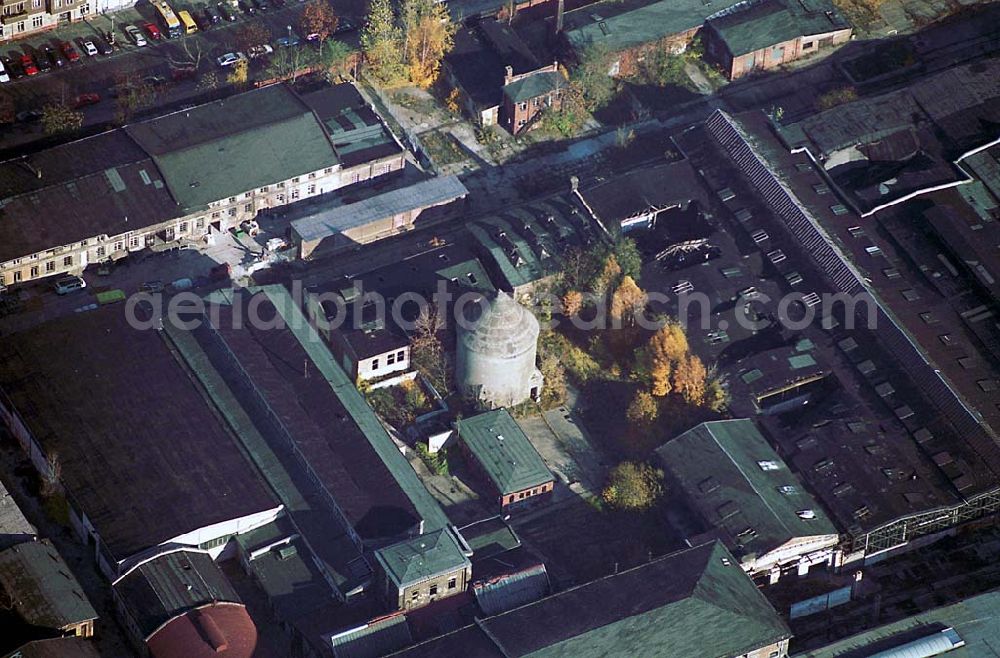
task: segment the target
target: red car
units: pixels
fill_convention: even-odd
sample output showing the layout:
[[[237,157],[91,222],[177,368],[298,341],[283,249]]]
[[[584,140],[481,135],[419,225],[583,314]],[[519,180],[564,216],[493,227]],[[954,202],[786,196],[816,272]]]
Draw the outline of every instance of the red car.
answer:
[[[76,62],[80,60],[80,55],[72,45],[68,42],[63,42],[59,45],[64,55],[69,62]]]
[[[72,103],[72,109],[78,109],[101,102],[101,98],[99,94],[95,93],[85,93],[77,96]]]
[[[146,30],[152,40],[160,40],[162,35],[160,31],[156,25],[150,22],[142,23],[142,27]]]
[[[39,71],[33,59],[30,55],[25,54],[21,56],[20,61],[25,74],[25,75],[30,76],[38,75]]]

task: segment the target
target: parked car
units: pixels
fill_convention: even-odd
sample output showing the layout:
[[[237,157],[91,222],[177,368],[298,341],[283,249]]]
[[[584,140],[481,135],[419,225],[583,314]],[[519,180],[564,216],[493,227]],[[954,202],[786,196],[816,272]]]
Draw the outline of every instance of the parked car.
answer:
[[[146,40],[138,28],[132,25],[125,25],[124,31],[137,47],[143,47],[147,45],[147,41]]]
[[[143,82],[151,86],[155,87],[159,87],[167,84],[169,81],[167,78],[161,75],[150,75],[143,78]]]
[[[17,121],[25,123],[37,122],[41,119],[43,115],[42,111],[33,109],[31,110],[25,110],[17,113],[15,117]]]
[[[269,8],[266,0],[253,0],[255,7],[261,12],[266,12]]]
[[[141,284],[140,289],[142,292],[153,293],[158,293],[163,291],[165,287],[163,282],[159,280],[154,280],[152,281],[147,281]]]
[[[73,109],[79,109],[91,105],[99,103],[101,99],[100,95],[96,93],[85,93],[77,95],[71,105]]]
[[[99,54],[98,48],[92,40],[83,40],[83,47],[84,51],[88,57],[92,57]]]
[[[39,69],[30,55],[26,54],[21,56],[21,66],[26,76],[33,76],[39,74]]]
[[[0,83],[10,82],[10,76],[7,71],[5,66],[1,60],[0,63]]]
[[[347,19],[341,18],[338,22],[337,27],[333,30],[333,34],[339,34],[352,32],[357,29],[356,25]]]
[[[163,37],[159,29],[154,23],[150,22],[146,22],[142,24],[142,26],[152,40],[159,40]]]
[[[218,11],[215,10],[211,7],[206,7],[203,12],[205,17],[210,24],[214,25],[220,23],[222,19]]]
[[[220,67],[227,67],[235,65],[238,62],[246,59],[246,56],[241,52],[229,52],[217,58],[217,62]]]
[[[236,15],[231,9],[231,8],[222,3],[218,3],[217,8],[218,12],[222,19],[227,21],[232,22],[236,20]]]
[[[195,22],[199,30],[203,31],[212,28],[212,21],[202,12],[198,12],[192,11],[191,14],[192,18]]]
[[[80,59],[80,55],[70,42],[62,42],[60,46],[62,52],[66,59],[70,62],[78,62]]]
[[[113,52],[113,47],[114,41],[112,40],[96,39],[95,37],[94,42],[98,49],[101,54],[106,55],[111,55]],[[113,37],[113,33],[111,36]]]
[[[57,280],[54,285],[55,292],[59,295],[65,295],[75,291],[86,288],[86,283],[81,277],[75,276],[66,276]]]
[[[244,13],[248,15],[253,15],[257,12],[253,4],[251,4],[251,0],[239,0],[238,5],[239,9]]]
[[[39,72],[49,72],[52,68],[52,63],[44,50],[38,51],[36,49],[33,60]]]
[[[38,68],[44,71],[51,70],[53,66],[59,67],[66,65],[66,62],[50,45],[46,44],[42,48],[42,56],[38,58]]]
[[[20,63],[10,56],[2,56],[0,58],[8,74],[14,79],[18,79],[24,76],[23,68]]]
[[[296,46],[300,44],[300,40],[294,33],[290,33],[288,36],[282,37],[276,40],[276,42],[279,46],[286,47],[291,47]]]
[[[247,56],[251,59],[263,56],[273,54],[273,48],[268,44],[261,44],[263,45],[253,46],[247,50]]]
[[[66,60],[54,49],[49,45],[47,44],[42,47],[44,52],[51,64],[57,67],[57,68],[65,66]]]

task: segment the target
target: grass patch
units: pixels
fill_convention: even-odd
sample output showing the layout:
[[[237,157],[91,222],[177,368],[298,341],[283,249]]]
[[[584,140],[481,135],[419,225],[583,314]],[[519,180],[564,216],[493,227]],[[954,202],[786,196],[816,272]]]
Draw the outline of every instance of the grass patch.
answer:
[[[420,442],[416,442],[416,451],[421,459],[431,472],[437,475],[444,476],[449,475],[450,471],[448,460],[448,455],[446,450],[442,450],[435,454],[430,453],[428,447]]]
[[[420,142],[429,158],[438,166],[447,165],[463,162],[467,159],[467,155],[462,147],[454,137],[449,133],[433,130],[418,135]]]

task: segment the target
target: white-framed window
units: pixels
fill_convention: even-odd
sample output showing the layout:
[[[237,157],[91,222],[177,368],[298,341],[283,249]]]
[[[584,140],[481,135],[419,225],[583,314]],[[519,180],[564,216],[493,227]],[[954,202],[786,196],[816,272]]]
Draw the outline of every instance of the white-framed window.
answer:
[[[307,190],[308,195],[312,195],[316,193],[316,185],[314,184],[309,184]]]
[[[56,263],[53,261],[48,261],[45,265],[46,272],[49,273],[54,272],[56,267]]]
[[[189,228],[189,223],[186,221],[179,223],[179,233],[187,233]]]
[[[42,14],[37,14],[32,17],[32,28],[39,28],[43,26],[44,19]]]

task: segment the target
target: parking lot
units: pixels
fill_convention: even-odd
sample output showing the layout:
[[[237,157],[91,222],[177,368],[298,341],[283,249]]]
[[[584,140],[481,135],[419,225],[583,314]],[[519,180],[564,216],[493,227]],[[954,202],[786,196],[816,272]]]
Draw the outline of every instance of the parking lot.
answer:
[[[299,48],[309,47],[302,37],[299,25],[304,3],[297,0],[279,0],[284,6],[270,5],[266,11],[255,10],[252,15],[237,8],[231,9],[234,20],[210,24],[205,18],[204,8],[210,4],[217,13],[219,3],[177,4],[172,7],[178,11],[186,9],[202,23],[202,30],[173,39],[154,39],[143,25],[148,22],[163,30],[151,6],[144,3],[135,8],[106,15],[92,16],[81,22],[63,25],[54,30],[0,45],[0,55],[14,64],[13,79],[0,85],[0,92],[13,102],[15,114],[39,109],[51,102],[71,104],[82,94],[97,94],[101,100],[80,108],[84,115],[84,127],[111,123],[116,117],[115,88],[124,80],[145,80],[155,86],[155,107],[174,106],[203,95],[207,87],[202,80],[208,71],[217,71],[218,86],[225,85],[228,69],[220,68],[216,61],[219,56],[235,50],[240,29],[249,24],[257,23],[265,27],[275,48],[278,40],[292,35],[300,38]],[[43,137],[41,125],[36,119],[0,127],[0,149],[9,149]],[[59,54],[66,64],[34,75],[17,77],[21,58],[27,54],[36,62],[50,59],[46,54],[46,47]],[[360,25],[365,9],[362,0],[337,0],[334,13],[352,26]],[[265,56],[251,60],[249,74],[251,79],[259,79],[268,66]],[[146,42],[146,46],[137,46],[124,31],[126,26],[138,27]],[[335,36],[356,48],[359,35],[355,28]],[[71,63],[60,48],[63,43],[71,44],[80,57]],[[102,54],[108,32],[115,34],[116,45],[110,55]],[[84,41],[92,41],[100,53],[86,55]],[[176,71],[194,69],[195,74],[178,76]]]

